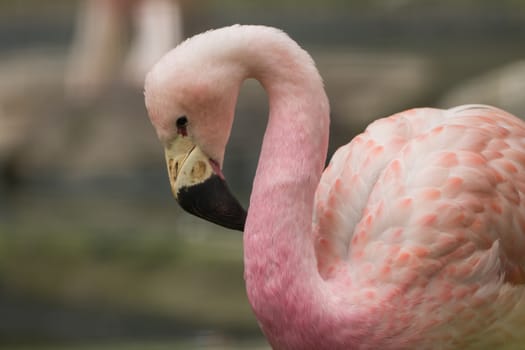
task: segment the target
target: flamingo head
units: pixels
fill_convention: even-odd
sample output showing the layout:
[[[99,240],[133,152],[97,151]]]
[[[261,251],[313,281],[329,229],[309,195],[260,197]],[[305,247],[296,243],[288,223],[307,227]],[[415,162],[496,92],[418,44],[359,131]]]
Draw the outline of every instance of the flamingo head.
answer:
[[[246,217],[245,211],[229,190],[221,170],[226,146],[230,133],[241,78],[238,69],[227,62],[217,64],[217,58],[210,60],[211,52],[201,52],[210,45],[204,42],[206,38],[198,37],[185,42],[164,56],[152,69],[146,78],[145,91],[145,101],[150,119],[161,142],[164,146],[170,184],[174,196],[184,210],[212,222],[231,229],[243,230]]]

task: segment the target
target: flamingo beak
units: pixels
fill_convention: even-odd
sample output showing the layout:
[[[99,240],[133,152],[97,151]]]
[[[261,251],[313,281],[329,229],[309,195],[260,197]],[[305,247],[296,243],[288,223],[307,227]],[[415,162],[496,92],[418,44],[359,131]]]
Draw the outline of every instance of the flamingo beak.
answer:
[[[165,148],[165,153],[171,189],[174,196],[183,209],[192,214],[219,225],[231,229],[243,231],[246,218],[246,212],[229,190],[223,175],[217,163],[212,160],[186,137],[177,137],[170,145]]]

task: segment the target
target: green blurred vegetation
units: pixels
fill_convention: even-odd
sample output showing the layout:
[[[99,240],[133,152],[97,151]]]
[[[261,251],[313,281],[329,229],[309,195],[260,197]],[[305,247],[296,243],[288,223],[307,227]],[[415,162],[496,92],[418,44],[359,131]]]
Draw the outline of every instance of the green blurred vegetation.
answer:
[[[199,349],[216,350],[257,350],[270,349],[263,341],[257,342],[240,342],[232,344],[215,346],[211,345],[205,345],[199,346],[193,341],[183,341],[175,342],[171,342],[135,342],[131,343],[127,342],[112,342],[101,344],[95,343],[87,345],[86,344],[80,345],[71,344],[63,345],[58,345],[38,347],[39,350],[183,350],[199,348]],[[34,350],[34,346],[9,346],[7,347],[3,347],[4,350]]]
[[[242,275],[242,249],[240,236],[220,233],[201,239],[164,232],[131,233],[127,232],[91,230],[81,227],[63,227],[57,230],[44,226],[11,227],[0,223],[0,282],[12,291],[19,291],[26,295],[57,299],[66,304],[90,304],[100,308],[125,309],[140,313],[160,315],[181,319],[190,324],[236,331],[256,331],[256,326],[245,296]]]

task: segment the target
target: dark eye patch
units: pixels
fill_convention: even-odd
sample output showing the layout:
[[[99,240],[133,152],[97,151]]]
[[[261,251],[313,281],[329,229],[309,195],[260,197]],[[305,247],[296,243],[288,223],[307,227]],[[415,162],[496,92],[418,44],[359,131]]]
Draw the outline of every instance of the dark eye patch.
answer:
[[[188,122],[188,120],[186,116],[180,116],[176,121],[177,133],[183,136],[187,136],[187,129],[186,129]]]
[[[177,128],[182,128],[187,126],[188,122],[188,120],[186,116],[181,116],[176,120],[176,124]]]

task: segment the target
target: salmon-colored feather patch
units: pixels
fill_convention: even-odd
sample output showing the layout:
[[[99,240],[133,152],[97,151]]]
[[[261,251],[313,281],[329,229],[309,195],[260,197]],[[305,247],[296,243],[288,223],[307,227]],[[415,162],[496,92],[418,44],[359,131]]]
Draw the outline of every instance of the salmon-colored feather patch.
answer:
[[[437,215],[435,214],[426,214],[428,215],[424,215],[420,220],[420,224],[423,226],[430,226],[434,224],[435,223],[437,219]]]
[[[447,152],[440,157],[438,161],[438,165],[439,165],[450,168],[458,165],[458,160],[457,155],[453,152]]]
[[[441,192],[439,189],[431,188],[432,189],[428,189],[424,190],[423,194],[423,198],[427,200],[435,200],[440,198],[441,196]]]

